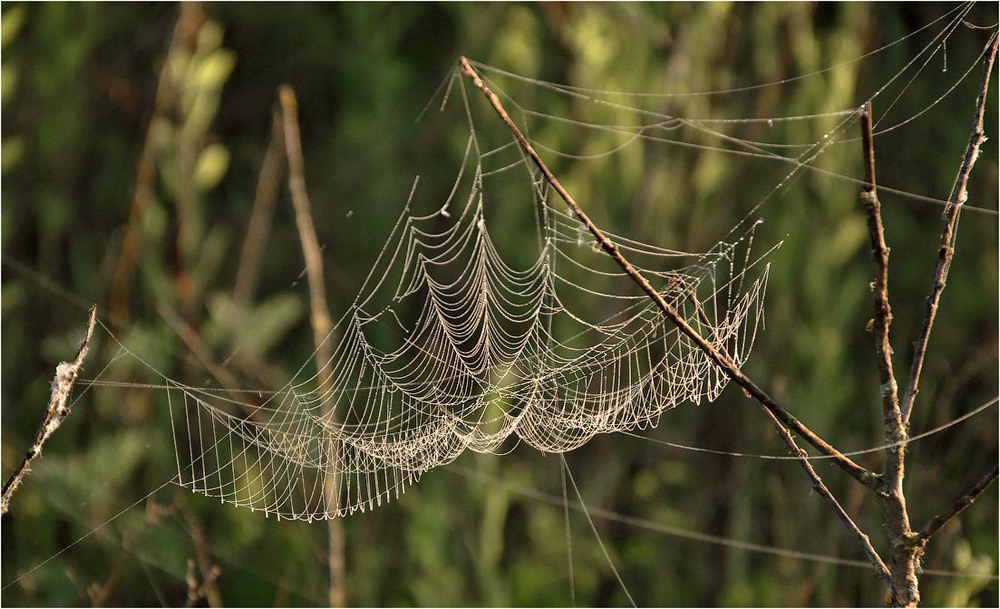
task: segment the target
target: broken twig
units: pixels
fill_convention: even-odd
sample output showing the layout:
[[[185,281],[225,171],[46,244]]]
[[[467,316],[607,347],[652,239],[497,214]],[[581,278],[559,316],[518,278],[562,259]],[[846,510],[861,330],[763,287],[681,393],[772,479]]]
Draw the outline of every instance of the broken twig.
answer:
[[[52,383],[51,393],[45,415],[36,433],[34,441],[13,473],[3,485],[0,503],[0,515],[8,512],[10,499],[30,469],[30,465],[41,453],[45,442],[61,425],[70,412],[70,408],[67,404],[75,381],[79,375],[84,360],[88,352],[96,321],[96,304],[90,310],[87,331],[72,361],[58,364]]]

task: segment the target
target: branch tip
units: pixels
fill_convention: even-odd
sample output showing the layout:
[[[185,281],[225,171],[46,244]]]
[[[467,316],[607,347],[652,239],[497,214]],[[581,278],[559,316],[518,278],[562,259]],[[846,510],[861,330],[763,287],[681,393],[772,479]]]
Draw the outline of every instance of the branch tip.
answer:
[[[45,442],[61,425],[71,411],[67,404],[75,381],[78,376],[87,354],[96,323],[96,305],[92,305],[89,312],[87,329],[72,362],[62,362],[57,365],[51,386],[49,401],[43,418],[38,428],[33,442],[12,474],[4,483],[0,500],[0,514],[7,514],[12,497],[29,471],[33,461],[41,455]]]

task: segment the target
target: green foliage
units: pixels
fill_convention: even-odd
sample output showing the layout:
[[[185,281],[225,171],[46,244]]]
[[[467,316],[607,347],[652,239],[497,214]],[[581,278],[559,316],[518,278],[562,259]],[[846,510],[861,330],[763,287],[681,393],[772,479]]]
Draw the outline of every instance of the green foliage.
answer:
[[[32,438],[55,364],[71,356],[91,301],[115,337],[100,331],[86,373],[162,385],[161,374],[195,387],[219,382],[166,316],[171,311],[243,388],[274,388],[291,378],[312,352],[302,258],[288,194],[281,188],[256,293],[248,304],[235,301],[233,287],[268,139],[277,86],[289,82],[298,94],[308,189],[324,253],[331,313],[338,318],[362,284],[417,175],[421,176],[416,205],[440,204],[450,189],[466,145],[460,93],[453,90],[449,111],[416,119],[460,53],[534,79],[612,90],[693,92],[773,82],[838,66],[813,78],[730,96],[676,96],[658,103],[657,112],[694,117],[796,116],[850,108],[883,84],[920,49],[909,39],[863,62],[845,63],[936,19],[952,5],[677,3],[647,4],[210,4],[194,38],[170,42],[180,9],[172,5],[43,4],[3,6],[2,351],[3,471],[6,476]],[[566,458],[588,505],[630,517],[630,523],[594,516],[595,526],[635,600],[652,605],[850,605],[878,603],[882,592],[870,570],[759,553],[668,533],[675,529],[840,558],[864,557],[792,463],[673,449],[629,436],[599,437]],[[607,606],[626,602],[584,517],[571,508],[566,540],[559,459],[518,448],[503,456],[463,455],[455,465],[428,474],[396,502],[346,520],[349,603],[360,605],[569,605],[568,542],[571,548],[576,603]],[[856,185],[805,172],[768,200],[757,242],[783,245],[772,258],[765,327],[746,369],[791,411],[845,451],[880,444],[877,372],[869,333],[871,263]],[[184,604],[186,561],[202,549],[221,570],[219,593],[229,605],[323,605],[327,596],[323,525],[279,522],[167,486],[1,593],[7,605],[81,605],[96,585],[110,604]],[[80,383],[73,412],[15,499],[3,536],[4,586],[175,476],[166,391],[87,388]],[[786,166],[765,169],[716,150],[639,145],[588,161],[552,158],[550,166],[598,224],[638,240],[697,252],[714,244],[792,169]],[[944,423],[997,396],[997,232],[995,218],[966,211],[913,422],[916,433]],[[918,121],[876,139],[880,184],[936,198],[946,197],[966,142],[979,68]],[[941,208],[884,195],[897,374],[904,377],[937,253]],[[907,492],[915,526],[946,508],[998,458],[995,410],[910,447]],[[928,605],[997,605],[997,492],[995,486],[927,548],[923,568],[967,571],[971,578],[924,576],[922,592]],[[643,435],[719,451],[776,455],[784,451],[753,404],[731,387],[716,403],[678,407]],[[963,28],[948,43],[949,71],[914,82],[893,106],[876,107],[897,122],[926,108],[976,58],[987,33]],[[489,220],[505,255],[529,259],[535,238],[523,188],[492,182]],[[576,131],[516,115],[538,129],[532,135],[576,155],[597,155],[624,144],[621,133]],[[883,551],[879,510],[833,467],[818,465],[821,474]],[[997,141],[992,138],[971,178],[970,205],[997,209]],[[565,118],[578,115],[583,104],[504,80],[505,91],[525,107]],[[139,237],[120,319],[107,314],[128,229]],[[839,119],[759,125],[795,142],[817,142]],[[819,167],[839,174],[861,176],[860,146],[850,140],[824,156]],[[478,137],[495,147],[510,139],[479,98],[469,97]],[[155,163],[141,214],[130,220],[147,136]],[[630,115],[610,106],[586,117],[615,125]],[[997,133],[996,86],[990,90],[987,134]],[[995,7],[981,6],[969,20],[995,23]],[[156,99],[160,70],[168,76],[166,101]],[[864,466],[880,469],[879,454],[857,457]]]

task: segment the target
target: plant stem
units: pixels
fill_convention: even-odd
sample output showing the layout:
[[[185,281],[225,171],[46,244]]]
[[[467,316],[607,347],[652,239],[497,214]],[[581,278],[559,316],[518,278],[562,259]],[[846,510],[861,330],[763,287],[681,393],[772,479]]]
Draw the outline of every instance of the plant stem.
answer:
[[[938,259],[921,329],[917,339],[907,387],[901,407],[903,425],[908,425],[915,399],[919,390],[919,381],[931,331],[935,318],[940,298],[945,286],[954,252],[954,242],[961,210],[968,197],[967,186],[970,174],[978,158],[981,146],[986,140],[983,125],[989,82],[997,51],[998,37],[995,31],[986,47],[982,78],[973,119],[973,128],[944,213],[945,222],[938,252]]]
[[[334,414],[328,399],[332,392],[330,363],[332,356],[333,327],[326,302],[322,256],[311,214],[304,174],[304,166],[297,113],[297,102],[294,91],[290,86],[284,85],[278,89],[284,120],[285,147],[289,165],[289,182],[297,226],[306,266],[310,296],[310,317],[316,348],[315,354],[320,396],[322,400],[322,413],[325,420],[332,420]],[[339,513],[339,474],[331,467],[324,476],[324,495],[327,518],[329,583],[328,602],[331,607],[342,607],[346,605],[345,582],[344,536],[342,520],[336,517]],[[339,448],[335,440],[329,440],[326,449],[335,463]]]
[[[96,321],[96,305],[91,306],[86,333],[72,362],[63,362],[58,365],[52,383],[50,396],[46,412],[36,433],[34,441],[12,474],[3,485],[0,501],[0,516],[8,513],[10,500],[29,471],[31,463],[40,456],[45,442],[61,425],[70,412],[70,408],[67,404],[74,383],[78,376],[89,349],[89,344],[92,337]]]
[[[129,290],[131,274],[142,243],[141,235],[142,219],[149,202],[153,199],[156,185],[157,165],[154,137],[154,127],[173,110],[177,94],[173,85],[170,62],[164,62],[159,73],[154,105],[136,171],[135,190],[118,257],[115,263],[110,290],[109,318],[116,323],[127,324],[129,312]],[[172,34],[168,56],[180,52],[192,52],[196,45],[198,32],[207,18],[201,2],[185,2],[180,4],[179,15]]]
[[[880,378],[880,388],[886,449],[883,484],[884,493],[880,498],[883,510],[886,534],[890,544],[890,597],[892,604],[906,606],[916,605],[919,601],[917,569],[918,552],[907,541],[912,535],[902,483],[905,475],[905,450],[908,438],[899,408],[898,391],[891,360],[892,348],[888,337],[892,316],[888,293],[888,267],[890,250],[886,244],[880,202],[877,194],[872,119],[872,105],[870,100],[861,111],[862,135],[862,147],[865,169],[865,187],[861,194],[869,232],[875,276],[872,286],[874,297],[874,315],[872,329],[875,339],[876,355]]]

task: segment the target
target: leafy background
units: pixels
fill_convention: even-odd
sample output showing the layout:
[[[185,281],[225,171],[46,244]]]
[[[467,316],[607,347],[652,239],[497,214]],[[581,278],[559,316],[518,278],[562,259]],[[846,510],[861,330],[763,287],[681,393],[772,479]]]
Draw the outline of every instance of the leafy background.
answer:
[[[187,26],[174,32],[181,10],[174,4],[3,4],[2,296],[2,458],[5,477],[31,441],[55,365],[72,354],[91,302],[114,334],[164,375],[194,385],[210,377],[166,318],[173,313],[213,355],[229,369],[246,386],[271,386],[295,371],[312,351],[301,256],[286,187],[280,187],[256,286],[240,299],[233,290],[271,132],[277,85],[290,83],[298,94],[308,186],[325,255],[329,304],[335,318],[354,298],[417,173],[422,192],[446,194],[461,152],[462,122],[417,118],[460,53],[526,76],[605,89],[700,91],[776,81],[841,63],[896,40],[955,6],[924,4],[224,4],[189,7]],[[231,605],[318,605],[326,600],[325,530],[321,525],[275,521],[167,487],[11,586],[15,577],[67,546],[169,479],[175,470],[164,403],[157,392],[134,389],[85,393],[18,495],[3,525],[2,600],[6,605],[184,604],[186,563],[193,557],[220,568],[214,600]],[[566,457],[588,505],[636,519],[631,523],[595,516],[595,525],[637,603],[657,605],[848,605],[881,603],[882,591],[871,570],[753,552],[668,533],[677,529],[852,560],[863,555],[793,464],[684,451],[625,436],[603,436]],[[521,448],[506,456],[471,455],[426,476],[397,502],[346,520],[348,602],[360,605],[568,605],[567,538],[572,548],[575,603],[606,606],[626,602],[583,516],[571,510],[567,537],[558,460]],[[881,440],[874,350],[868,333],[870,264],[856,187],[810,174],[792,184],[767,211],[762,240],[785,242],[772,262],[767,323],[747,371],[815,430],[844,450],[877,445]],[[554,168],[598,221],[638,239],[680,248],[710,244],[747,211],[761,187],[746,168],[706,153],[643,148],[628,164],[554,162]],[[997,396],[997,218],[966,211],[913,422],[915,433],[948,421]],[[979,70],[917,122],[877,139],[879,183],[940,198],[947,196],[968,134]],[[727,101],[699,95],[681,109],[689,115],[782,116],[846,108],[899,70],[920,49],[921,37],[795,86],[765,89]],[[916,526],[949,505],[997,459],[996,407],[970,421],[911,446],[906,490]],[[966,571],[971,577],[922,577],[926,604],[997,606],[997,487],[929,546],[924,568]],[[940,229],[940,208],[886,196],[897,373],[904,374],[930,282]],[[781,454],[780,444],[756,408],[731,387],[716,403],[676,408],[649,435],[682,444],[742,453]],[[918,112],[976,58],[989,32],[962,27],[947,45],[948,72],[916,81],[898,103],[899,117]],[[881,549],[879,508],[833,467],[818,470]],[[997,210],[997,148],[991,139],[972,177],[969,204]],[[129,220],[145,145],[152,172],[142,214]],[[837,173],[860,175],[860,150],[846,149],[823,162]],[[115,275],[128,229],[139,245],[129,274],[116,288]],[[518,250],[520,216],[500,215],[492,229]],[[110,362],[116,378],[156,381],[131,359]],[[87,372],[102,371],[115,349],[101,332]],[[975,6],[969,21],[995,25],[997,5]],[[990,89],[987,134],[996,134],[996,85]],[[172,77],[166,104],[156,99],[163,66]]]

